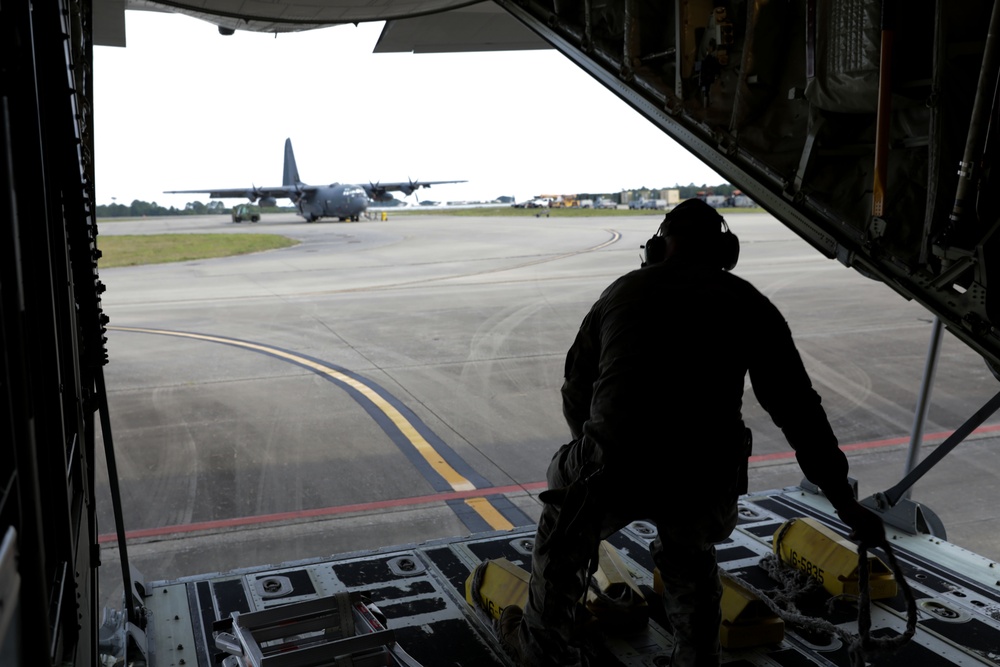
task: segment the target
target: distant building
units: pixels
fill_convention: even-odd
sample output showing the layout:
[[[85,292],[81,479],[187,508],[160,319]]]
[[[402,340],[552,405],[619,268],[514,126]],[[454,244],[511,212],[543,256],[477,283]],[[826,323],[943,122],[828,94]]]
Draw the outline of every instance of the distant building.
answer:
[[[731,195],[727,200],[725,204],[726,207],[735,208],[747,208],[756,207],[759,205],[739,190],[734,190]]]

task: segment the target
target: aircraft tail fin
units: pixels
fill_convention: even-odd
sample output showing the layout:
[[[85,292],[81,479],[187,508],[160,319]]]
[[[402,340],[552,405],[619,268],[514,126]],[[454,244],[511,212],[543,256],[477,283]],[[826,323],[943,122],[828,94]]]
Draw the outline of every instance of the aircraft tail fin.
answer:
[[[287,138],[285,144],[283,178],[282,185],[294,185],[300,183],[299,177],[290,138]]]

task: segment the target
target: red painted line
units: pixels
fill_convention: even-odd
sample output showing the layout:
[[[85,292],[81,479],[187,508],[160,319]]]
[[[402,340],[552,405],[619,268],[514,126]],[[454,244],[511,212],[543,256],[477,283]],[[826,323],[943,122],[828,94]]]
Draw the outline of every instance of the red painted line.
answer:
[[[547,488],[547,482],[535,482],[525,484],[452,492],[446,492],[424,496],[346,505],[340,506],[228,519],[128,531],[125,539],[156,537],[181,533],[225,529],[242,526],[303,519],[328,517],[357,512],[362,513],[394,508],[443,503],[449,500],[473,497],[487,497],[523,491],[530,491]],[[98,542],[102,544],[117,541],[117,534],[105,534],[98,537]]]
[[[523,484],[453,492],[447,492],[415,497],[263,515],[136,530],[127,532],[126,539],[160,537],[173,534],[224,529],[242,526],[281,522],[303,519],[329,517],[352,513],[362,513],[388,509],[441,503],[454,499],[500,495],[522,491],[532,491],[547,488],[547,483],[543,481]],[[908,436],[857,443],[840,446],[843,451],[861,451],[905,444],[911,440]],[[750,463],[778,460],[794,459],[794,451],[751,456]],[[940,432],[924,435],[923,444],[946,439],[953,432]],[[1000,431],[1000,423],[974,429],[973,434],[993,433]],[[98,542],[102,544],[117,541],[117,534],[105,534],[98,537]]]
[[[893,438],[843,445],[839,448],[844,451],[859,451],[910,443],[910,436]],[[753,456],[749,459],[751,463],[756,462],[790,459],[794,458],[794,451],[787,451]],[[928,444],[938,441],[943,441],[954,432],[951,431],[927,434],[922,438],[922,444]],[[1000,424],[979,427],[974,430],[973,434],[991,433],[1000,431]]]

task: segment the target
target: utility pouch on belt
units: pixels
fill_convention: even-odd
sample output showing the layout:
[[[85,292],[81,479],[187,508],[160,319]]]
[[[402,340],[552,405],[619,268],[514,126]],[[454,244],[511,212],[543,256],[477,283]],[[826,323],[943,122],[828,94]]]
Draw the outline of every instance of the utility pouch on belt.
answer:
[[[749,485],[748,476],[749,459],[752,453],[752,431],[747,427],[745,430],[743,448],[744,454],[740,460],[741,461],[737,471],[736,493],[738,497],[744,495],[748,492]]]

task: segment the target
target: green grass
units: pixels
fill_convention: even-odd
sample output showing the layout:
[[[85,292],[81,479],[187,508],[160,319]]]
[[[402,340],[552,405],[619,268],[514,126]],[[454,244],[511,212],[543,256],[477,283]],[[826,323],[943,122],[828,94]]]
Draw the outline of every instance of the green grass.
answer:
[[[96,244],[102,253],[99,263],[99,268],[106,268],[186,261],[245,254],[297,245],[298,241],[284,236],[269,234],[160,234],[156,235],[100,235]]]
[[[580,217],[649,216],[662,216],[666,211],[631,209],[593,209],[585,208],[525,209],[506,206],[464,209],[438,209],[424,208],[388,209],[390,218],[397,216],[424,215],[439,215],[469,217],[563,217],[569,218]],[[723,215],[746,213],[764,213],[762,208],[723,208],[718,211]]]

